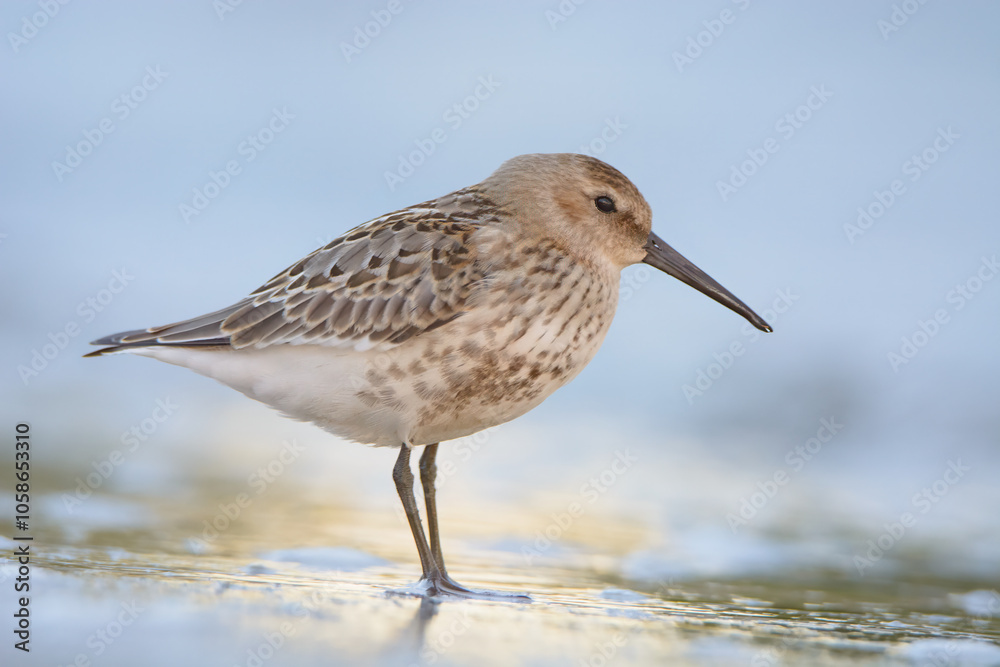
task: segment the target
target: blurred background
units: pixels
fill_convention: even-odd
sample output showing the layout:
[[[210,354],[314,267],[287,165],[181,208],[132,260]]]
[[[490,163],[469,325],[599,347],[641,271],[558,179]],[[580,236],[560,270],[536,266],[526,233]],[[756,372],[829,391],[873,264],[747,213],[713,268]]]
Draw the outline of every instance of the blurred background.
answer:
[[[735,314],[645,265],[624,271],[619,313],[598,356],[578,378],[528,415],[484,434],[441,446],[443,534],[456,576],[505,553],[513,570],[573,565],[639,590],[696,582],[734,580],[828,582],[843,589],[934,578],[959,593],[995,587],[1000,575],[1000,421],[997,392],[1000,285],[998,205],[999,7],[992,2],[594,2],[427,3],[404,0],[343,3],[200,2],[4,3],[0,9],[4,31],[0,233],[2,410],[9,439],[19,421],[31,426],[36,531],[49,545],[120,547],[148,553],[248,554],[293,547],[343,547],[338,558],[379,558],[415,573],[416,560],[389,473],[396,453],[347,443],[278,414],[192,372],[141,358],[82,359],[90,340],[115,332],[184,319],[230,305],[309,252],[364,220],[480,181],[510,156],[534,152],[587,152],[619,168],[638,185],[654,211],[654,231],[766,317],[775,333],[759,336]],[[240,492],[255,500],[215,538],[207,527]],[[572,502],[585,510],[564,526]]]

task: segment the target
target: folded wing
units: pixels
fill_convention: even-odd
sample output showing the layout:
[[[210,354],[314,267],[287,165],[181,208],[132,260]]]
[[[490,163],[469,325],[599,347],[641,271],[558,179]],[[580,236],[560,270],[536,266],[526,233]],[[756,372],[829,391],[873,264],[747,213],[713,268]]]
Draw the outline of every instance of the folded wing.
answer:
[[[174,324],[116,334],[97,340],[92,344],[113,346],[87,356],[133,348],[163,345],[182,346],[227,346],[238,349],[284,344],[313,344],[360,349],[394,346],[414,336],[446,324],[465,312],[467,300],[486,275],[468,238],[478,229],[475,220],[443,212],[431,202],[380,217],[347,233],[272,278],[245,299],[225,309]]]

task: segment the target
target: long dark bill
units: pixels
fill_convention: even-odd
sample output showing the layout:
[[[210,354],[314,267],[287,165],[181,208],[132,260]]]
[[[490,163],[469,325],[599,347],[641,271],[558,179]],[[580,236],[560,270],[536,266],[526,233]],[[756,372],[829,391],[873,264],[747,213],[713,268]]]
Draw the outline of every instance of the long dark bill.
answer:
[[[765,332],[773,332],[772,328],[758,315],[744,303],[725,288],[675,250],[655,234],[651,232],[644,247],[647,253],[643,261],[694,288],[742,316],[758,329]]]

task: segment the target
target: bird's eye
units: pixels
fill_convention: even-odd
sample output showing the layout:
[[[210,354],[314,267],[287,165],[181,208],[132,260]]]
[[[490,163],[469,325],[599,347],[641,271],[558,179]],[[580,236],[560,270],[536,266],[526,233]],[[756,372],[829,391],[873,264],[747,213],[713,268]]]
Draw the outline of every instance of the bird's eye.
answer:
[[[595,205],[602,213],[611,213],[616,211],[615,203],[610,197],[604,196],[599,196],[594,201]]]

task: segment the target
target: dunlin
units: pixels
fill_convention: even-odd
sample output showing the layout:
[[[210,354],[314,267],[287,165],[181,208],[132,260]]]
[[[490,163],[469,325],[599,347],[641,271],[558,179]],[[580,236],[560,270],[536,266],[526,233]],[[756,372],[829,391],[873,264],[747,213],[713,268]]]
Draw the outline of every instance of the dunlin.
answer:
[[[764,332],[772,329],[746,305],[651,232],[652,212],[640,192],[623,174],[600,160],[578,154],[531,154],[510,159],[480,184],[365,222],[294,264],[233,306],[183,322],[108,336],[93,343],[108,346],[91,354],[134,353],[193,369],[297,419],[310,421],[343,438],[367,444],[400,448],[392,475],[415,540],[423,572],[418,589],[424,595],[478,596],[448,576],[439,539],[434,485],[438,442],[464,436],[519,417],[576,376],[597,352],[616,310],[621,269],[644,261],[691,286],[738,313]],[[410,464],[411,449],[423,445],[419,466],[427,514],[428,542],[418,513]]]

